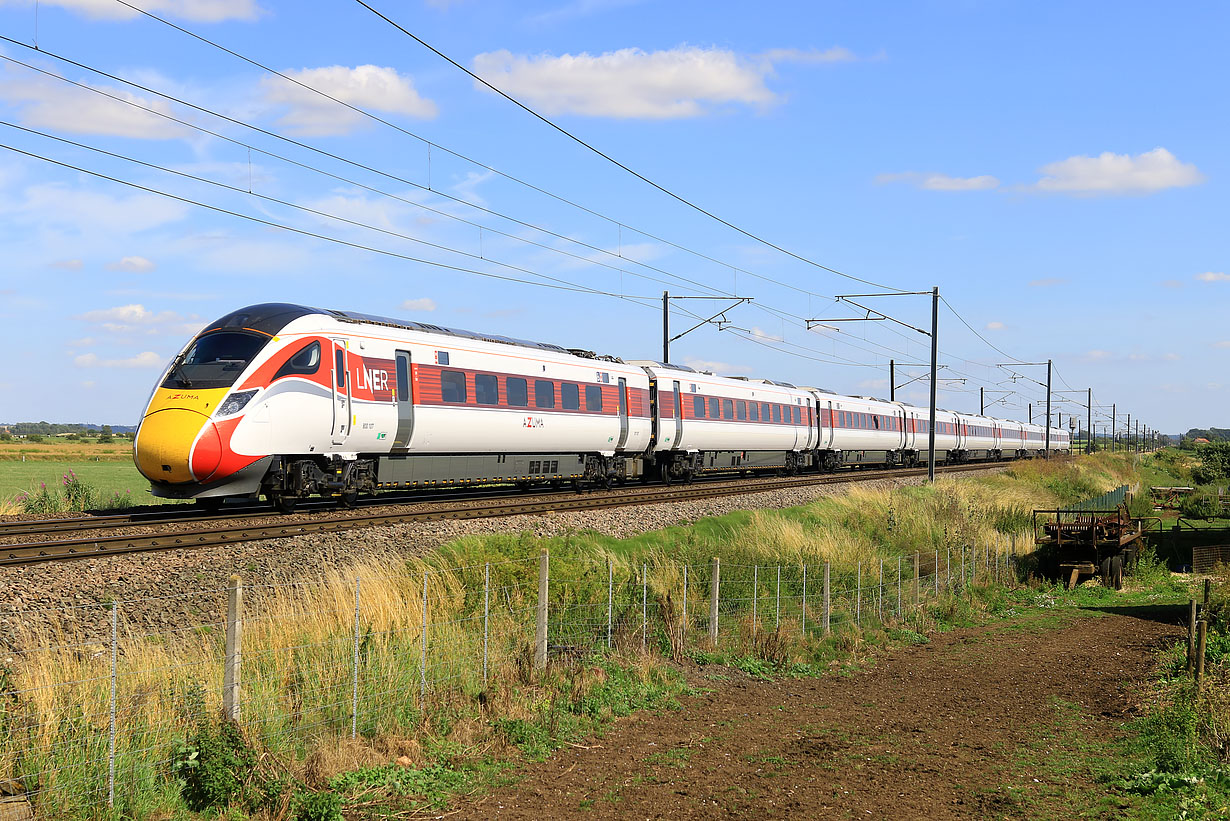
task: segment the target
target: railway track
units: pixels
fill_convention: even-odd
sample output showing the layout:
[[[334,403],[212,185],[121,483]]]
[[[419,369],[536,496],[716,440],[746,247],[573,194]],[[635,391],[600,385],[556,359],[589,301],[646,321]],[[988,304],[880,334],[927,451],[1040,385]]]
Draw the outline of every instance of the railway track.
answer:
[[[13,529],[0,529],[0,536],[42,534],[61,532],[189,525],[178,529],[137,534],[109,534],[0,545],[0,566],[8,566],[125,554],[145,551],[205,547],[311,534],[336,532],[402,523],[457,519],[494,518],[539,513],[593,510],[623,506],[685,501],[801,487],[925,475],[926,468],[901,470],[862,470],[843,474],[771,479],[751,485],[745,482],[626,488],[621,491],[575,495],[552,493],[550,498],[518,495],[513,498],[476,499],[469,496],[464,503],[434,501],[415,505],[419,509],[378,512],[351,510],[313,519],[288,521],[267,511],[244,511],[237,516],[225,514],[139,519],[124,514],[81,520],[68,519],[12,523]],[[1004,466],[1000,463],[939,467],[937,473],[962,473]],[[221,520],[211,526],[201,526],[213,520]],[[247,523],[242,519],[266,519]]]

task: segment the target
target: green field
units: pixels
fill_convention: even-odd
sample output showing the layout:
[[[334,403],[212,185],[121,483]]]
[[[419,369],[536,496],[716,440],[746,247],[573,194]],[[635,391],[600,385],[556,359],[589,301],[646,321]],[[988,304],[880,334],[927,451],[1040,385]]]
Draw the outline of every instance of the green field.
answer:
[[[70,460],[58,461],[40,460],[36,461],[0,461],[0,510],[5,509],[18,495],[38,488],[44,481],[49,488],[61,486],[64,475],[71,470],[84,481],[96,489],[102,499],[109,499],[115,494],[130,497],[134,506],[162,502],[149,494],[149,482],[141,476],[132,461],[92,461]]]

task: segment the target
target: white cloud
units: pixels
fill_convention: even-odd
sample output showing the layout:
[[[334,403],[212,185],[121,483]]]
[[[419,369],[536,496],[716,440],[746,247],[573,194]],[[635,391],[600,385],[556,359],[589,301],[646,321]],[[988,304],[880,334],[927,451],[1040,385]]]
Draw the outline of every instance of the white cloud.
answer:
[[[1195,279],[1205,282],[1209,282],[1230,281],[1230,274],[1222,272],[1205,272],[1195,276]]]
[[[1076,156],[1043,166],[1040,170],[1044,176],[1032,187],[1038,191],[1082,194],[1119,194],[1150,193],[1170,188],[1185,187],[1205,182],[1205,176],[1192,164],[1182,163],[1165,148],[1159,147],[1135,156],[1105,152],[1096,157]]]
[[[1006,327],[1004,323],[999,321],[993,321],[986,323],[985,328],[987,330],[1001,330]]]
[[[762,55],[764,59],[771,63],[823,64],[827,63],[850,62],[858,60],[857,56],[849,49],[837,46],[824,50],[813,49],[805,50],[788,48],[770,49]]]
[[[1160,283],[1162,287],[1174,289],[1182,288],[1184,284],[1181,280],[1169,279]]]
[[[1096,361],[1106,360],[1114,355],[1110,352],[1105,350],[1095,349],[1089,351],[1084,355],[1086,359]]]
[[[1063,278],[1051,277],[1032,280],[1028,282],[1028,287],[1053,287],[1065,284],[1069,281]]]
[[[400,306],[401,310],[407,311],[426,312],[434,311],[438,308],[436,302],[430,298],[420,298],[416,299],[405,300]]]
[[[191,130],[149,112],[93,92],[40,75],[8,68],[0,79],[0,97],[19,107],[19,117],[22,124],[35,128],[44,128],[68,133],[113,136],[154,140],[175,139],[191,135]],[[95,84],[100,91],[169,115],[172,107],[164,101],[142,97],[119,88]]]
[[[684,358],[684,364],[697,370],[704,371],[709,371],[719,374],[745,374],[751,371],[750,367],[743,365],[729,363],[721,361],[715,361],[692,358]]]
[[[83,266],[83,261],[80,259],[69,259],[65,260],[61,260],[50,263],[50,267],[64,270],[75,271],[80,270]]]
[[[784,337],[771,334],[758,327],[753,327],[750,332],[753,337],[760,340],[775,342],[779,342],[783,341]]]
[[[736,104],[765,108],[779,99],[763,82],[772,69],[770,62],[747,59],[727,50],[682,46],[670,50],[646,52],[634,47],[597,55],[516,55],[504,50],[476,55],[472,69],[495,86],[549,114],[568,113],[602,117],[658,119],[698,117],[718,106]]]
[[[1230,340],[1217,341],[1219,342],[1214,343],[1214,347],[1221,348],[1230,348]]]
[[[117,262],[111,263],[106,266],[108,270],[129,272],[134,273],[147,273],[156,269],[157,265],[152,261],[144,257],[138,256],[125,256]]]
[[[995,176],[983,175],[971,177],[955,177],[938,173],[905,172],[892,174],[882,174],[875,177],[876,182],[882,184],[899,182],[909,184],[921,189],[936,191],[971,191],[996,189],[1001,183]]]
[[[409,77],[401,75],[393,68],[365,65],[352,68],[338,65],[284,72],[289,76],[308,86],[359,108],[426,119],[437,116],[437,106],[430,100],[420,96]],[[312,91],[277,77],[269,77],[262,81],[265,100],[272,105],[286,108],[278,123],[296,134],[307,136],[332,136],[348,134],[365,121],[363,116]]]
[[[102,359],[93,353],[88,353],[74,357],[74,364],[83,368],[146,368],[157,367],[164,364],[164,357],[148,350],[132,357],[120,359]]]
[[[23,197],[10,203],[0,202],[0,213],[8,213],[12,221],[37,226],[41,231],[50,226],[71,228],[79,231],[111,236],[125,236],[184,219],[189,206],[150,194],[135,194],[128,196],[116,196],[57,183],[32,185],[23,192]]]
[[[95,325],[100,329],[111,334],[127,334],[142,333],[147,335],[170,334],[175,336],[194,335],[201,329],[202,323],[199,317],[195,315],[184,316],[174,311],[152,311],[139,304],[130,304],[110,308],[88,311],[74,318]]]
[[[859,389],[870,390],[877,390],[887,388],[889,387],[889,381],[886,379],[871,379],[867,380],[863,380],[856,384]]]
[[[138,5],[150,12],[195,22],[216,23],[231,20],[253,21],[259,17],[262,11],[253,0],[143,0]],[[77,12],[94,19],[127,20],[136,18],[139,13],[112,0],[40,0],[43,6],[57,6]],[[0,6],[34,6],[33,0],[0,0]]]

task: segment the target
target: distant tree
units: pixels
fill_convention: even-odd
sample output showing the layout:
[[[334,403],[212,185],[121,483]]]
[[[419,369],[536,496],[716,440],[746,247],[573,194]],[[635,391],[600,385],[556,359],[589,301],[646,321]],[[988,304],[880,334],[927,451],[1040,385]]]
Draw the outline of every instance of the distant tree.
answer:
[[[0,432],[0,441],[7,442],[13,441],[13,435],[7,431],[5,432]]]
[[[75,433],[67,433],[64,438],[68,440],[78,440],[80,437]]]
[[[41,442],[45,439],[41,434],[35,433],[31,433],[26,436],[27,441],[34,442]]]
[[[1194,471],[1194,478],[1201,483],[1209,483],[1230,477],[1230,441],[1216,441],[1198,447],[1197,451],[1201,464]]]
[[[103,425],[98,440],[101,443],[110,443],[113,439],[112,429],[110,425]]]

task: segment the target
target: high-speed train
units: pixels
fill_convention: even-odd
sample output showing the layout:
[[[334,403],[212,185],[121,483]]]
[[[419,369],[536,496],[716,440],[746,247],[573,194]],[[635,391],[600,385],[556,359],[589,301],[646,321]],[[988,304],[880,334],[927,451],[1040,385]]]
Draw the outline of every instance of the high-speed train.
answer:
[[[388,318],[274,302],[239,309],[208,325],[170,362],[149,399],[134,444],[135,463],[157,496],[217,503],[226,498],[265,496],[284,511],[307,496],[324,495],[352,505],[358,494],[387,489],[518,483],[602,483],[640,477],[683,482],[702,474],[827,471],[850,465],[913,466],[928,461],[927,408],[762,379],[720,376],[669,363],[629,361],[575,349]],[[1045,429],[1036,425],[948,411],[936,411],[936,462],[1034,457],[1045,449]],[[1051,451],[1068,452],[1069,436],[1061,428],[1050,429]]]

